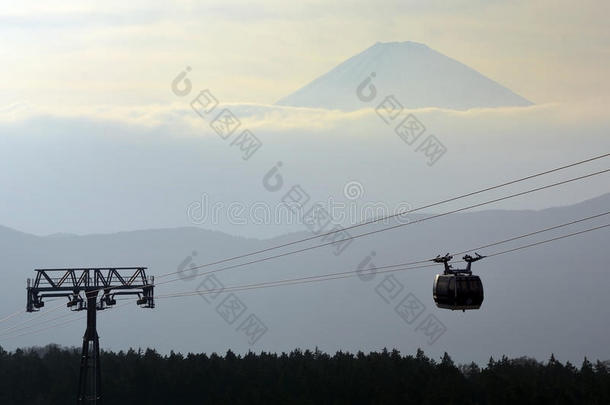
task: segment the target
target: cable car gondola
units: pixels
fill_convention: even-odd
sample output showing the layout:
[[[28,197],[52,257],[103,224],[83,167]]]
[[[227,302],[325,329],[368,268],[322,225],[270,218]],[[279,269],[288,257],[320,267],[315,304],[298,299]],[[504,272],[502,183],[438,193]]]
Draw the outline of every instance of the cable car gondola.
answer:
[[[433,290],[433,297],[437,307],[445,309],[458,310],[470,310],[479,309],[483,301],[484,296],[483,291],[483,286],[480,277],[472,274],[471,267],[472,262],[477,261],[485,257],[477,253],[475,258],[469,255],[465,255],[462,259],[468,263],[466,269],[453,269],[448,262],[454,257],[447,254],[443,257],[439,256],[431,261],[444,264],[445,270],[443,274],[437,274],[434,281]]]

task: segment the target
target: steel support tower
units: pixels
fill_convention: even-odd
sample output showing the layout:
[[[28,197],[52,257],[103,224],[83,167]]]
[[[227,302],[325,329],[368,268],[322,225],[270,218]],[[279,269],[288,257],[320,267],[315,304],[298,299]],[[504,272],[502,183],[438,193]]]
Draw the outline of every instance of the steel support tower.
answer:
[[[99,337],[97,331],[97,311],[109,308],[116,304],[116,296],[127,295],[137,295],[137,305],[146,308],[154,308],[154,277],[147,277],[145,267],[124,267],[120,268],[80,268],[58,269],[36,269],[36,278],[27,280],[27,312],[34,312],[43,308],[45,298],[64,297],[68,299],[67,307],[74,311],[87,310],[87,326],[83,338],[77,399],[77,404],[101,404],[101,374],[99,354]]]

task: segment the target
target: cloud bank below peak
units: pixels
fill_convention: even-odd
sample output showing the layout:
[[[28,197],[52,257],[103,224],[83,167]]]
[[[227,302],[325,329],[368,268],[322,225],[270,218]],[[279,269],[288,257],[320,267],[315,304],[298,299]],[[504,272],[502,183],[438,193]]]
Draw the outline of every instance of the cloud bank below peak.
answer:
[[[223,108],[230,110],[241,123],[241,127],[253,130],[272,132],[311,131],[315,132],[351,128],[353,134],[378,130],[391,125],[384,122],[382,116],[388,117],[389,112],[385,108],[387,99],[378,96],[373,102],[363,104],[362,108],[351,111],[333,109],[262,104],[247,102],[220,103],[211,113],[201,117],[191,107],[189,98],[169,104],[133,106],[84,106],[44,107],[26,102],[16,102],[0,107],[0,126],[4,127],[4,135],[11,135],[11,128],[22,127],[37,121],[89,122],[95,125],[114,125],[135,130],[150,131],[164,131],[175,136],[192,135],[215,135],[209,125]],[[467,123],[472,126],[515,127],[522,125],[551,129],[558,125],[568,125],[577,128],[608,128],[610,121],[607,117],[603,102],[595,100],[588,103],[555,103],[532,105],[524,107],[473,108],[468,110],[457,110],[437,107],[403,108],[394,120],[398,122],[401,117],[412,114],[433,127],[435,123]]]
[[[415,206],[463,193],[465,189],[492,184],[610,151],[610,123],[600,103],[572,105],[559,104],[479,109],[464,111],[430,108],[407,110],[402,114],[413,114],[426,128],[425,137],[434,134],[448,150],[432,167],[416,144],[408,145],[396,134],[394,123],[385,123],[372,102],[370,107],[350,112],[335,110],[241,103],[222,104],[204,119],[191,109],[189,96],[174,104],[128,107],[41,108],[23,102],[0,110],[0,185],[3,191],[0,224],[36,234],[47,234],[59,232],[88,233],[193,225],[186,214],[189,205],[207,195],[212,203],[277,203],[282,195],[266,192],[260,180],[277,162],[282,161],[287,185],[300,184],[316,199],[340,198],[345,183],[353,179],[363,184],[372,201],[382,201],[390,206],[406,201]],[[571,186],[570,193],[545,194],[535,198],[509,202],[504,208],[540,208],[580,201],[608,191],[598,179]],[[254,236],[275,235],[294,229],[282,224],[266,226],[219,224],[208,224],[211,228],[236,234]],[[209,126],[218,111],[227,108],[241,121],[240,129],[227,139],[220,138]],[[242,129],[249,129],[262,141],[262,147],[250,160],[243,160],[239,147],[232,143]]]

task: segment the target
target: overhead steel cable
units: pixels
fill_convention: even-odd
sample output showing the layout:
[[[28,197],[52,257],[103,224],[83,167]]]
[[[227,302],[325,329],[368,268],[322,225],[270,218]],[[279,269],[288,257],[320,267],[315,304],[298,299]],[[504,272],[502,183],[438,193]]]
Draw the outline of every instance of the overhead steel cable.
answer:
[[[333,280],[353,277],[358,274],[358,270],[354,271],[348,271],[323,275],[295,278],[241,285],[209,290],[199,290],[161,295],[156,296],[156,298],[167,298],[220,293],[225,292],[230,292],[273,287],[297,284],[306,284],[315,282]],[[428,264],[426,265],[406,267],[376,271],[376,273],[381,273],[394,272],[431,267],[437,267],[439,264]],[[393,265],[392,266],[376,267],[375,270],[384,269],[387,267],[397,267]]]
[[[15,312],[4,317],[5,318],[0,319],[0,323],[4,322],[13,318],[19,315],[27,313],[25,309],[23,309]]]
[[[537,242],[499,252],[493,253],[486,256],[489,257],[493,257],[504,254],[513,252],[524,249],[533,247],[552,242],[574,236],[601,229],[605,228],[610,227],[610,224],[601,225],[596,227],[573,233]]]
[[[12,335],[21,331],[33,328],[42,325],[53,322],[57,320],[72,316],[72,313],[68,313],[49,319],[39,322],[33,325],[24,326],[16,328],[20,325],[15,325],[10,328],[0,332],[0,339],[8,335]],[[39,319],[44,314],[48,314],[52,311],[61,307],[65,305],[62,304],[49,311],[41,314],[37,317],[30,319],[32,320]],[[118,298],[117,301],[132,301],[137,300],[137,298]],[[126,304],[121,304],[117,306],[111,308],[117,308],[122,306]],[[75,311],[69,311],[72,312],[77,312]]]
[[[392,229],[417,223],[444,216],[504,200],[554,187],[605,173],[609,172],[610,168],[558,182],[517,193],[461,208],[434,215],[404,224],[400,224],[389,227],[368,232],[350,237],[345,239],[354,239],[386,231]],[[284,253],[247,262],[208,271],[200,274],[196,274],[195,277],[249,265],[307,251],[334,244],[336,241],[312,246],[294,251]],[[154,284],[156,286],[170,283],[180,279],[180,278]],[[27,320],[21,323],[28,323],[44,315],[42,314],[37,317]],[[206,265],[189,267],[190,270],[201,268]],[[0,332],[7,332],[14,329],[16,325],[11,327]],[[97,291],[103,291],[102,287]],[[166,274],[176,274],[176,272]]]
[[[498,202],[539,191],[602,174],[610,172],[610,169],[607,169],[595,172],[539,187],[516,193],[460,208],[433,215],[406,223],[403,223],[367,232],[342,239],[341,241],[357,239],[363,237],[414,224],[460,212]],[[250,265],[287,256],[304,252],[335,244],[337,240],[325,243],[316,245],[275,255],[261,258],[238,264],[227,266],[193,275],[193,277],[197,277]],[[157,286],[170,283],[183,279],[179,277],[154,284]],[[207,265],[201,265],[199,266],[192,266],[187,270],[197,270]],[[173,274],[180,272],[174,272]]]
[[[65,314],[42,321],[35,324],[20,327],[16,328],[15,327],[8,330],[4,332],[0,332],[0,338],[1,338],[7,335],[11,335],[18,332],[29,329],[37,327],[44,324],[51,323],[60,319],[61,319],[72,316],[74,314],[69,313]]]
[[[608,157],[610,153],[607,153],[555,168],[495,185],[457,196],[408,210],[404,210],[394,214],[380,217],[362,222],[336,230],[304,238],[278,245],[234,256],[200,265],[198,268],[202,268],[256,255],[262,253],[282,248],[331,235],[335,233],[368,225],[396,217],[405,215],[465,198],[504,187],[556,172],[587,163]],[[158,275],[157,278],[162,278],[178,273],[178,271]]]
[[[16,338],[18,337],[35,335],[51,329],[71,323],[76,321],[87,317],[83,314],[75,317],[66,321],[64,321],[58,324],[50,325],[46,327],[33,331],[29,332],[19,333],[23,328],[18,331],[14,331],[8,336],[4,336],[1,338],[6,339]],[[125,302],[113,308],[120,308],[130,303],[131,302]],[[72,315],[73,314],[69,314],[56,318],[58,319],[63,317]],[[136,298],[131,298],[128,300],[136,300]],[[13,334],[17,332],[19,334]]]
[[[188,269],[197,269],[255,255],[265,252],[320,238],[339,232],[371,224],[394,217],[411,213],[496,189],[562,170],[580,165],[610,156],[610,152],[576,162],[496,185],[416,208],[391,215],[377,218],[343,228],[340,230],[328,232],[279,245],[212,262],[192,267]],[[586,175],[519,193],[477,204],[414,221],[364,233],[343,239],[347,240],[354,239],[412,224],[466,210],[501,201],[518,196],[568,183],[608,172],[610,168]],[[338,241],[325,243],[249,262],[214,270],[200,274],[198,276],[230,269],[290,255],[334,244]],[[161,278],[180,273],[178,270],[168,273],[162,274],[156,277]],[[17,315],[22,311],[6,316],[4,320],[9,319]],[[169,283],[178,280],[173,279],[156,285]]]
[[[66,304],[60,304],[56,306],[55,306],[44,312],[39,314],[36,316],[22,320],[22,321],[7,328],[0,330],[0,335],[3,334],[7,333],[17,328],[21,325],[25,324],[30,323],[42,317],[44,317],[53,312],[64,306]],[[55,302],[56,299],[51,300]]]
[[[161,295],[157,295],[156,298],[169,298],[211,294],[255,289],[276,287],[286,285],[307,284],[317,282],[348,278],[359,275],[359,270],[352,270],[343,272],[322,275],[279,280],[268,282],[264,282],[234,286],[217,289],[203,290],[199,290]],[[559,240],[610,227],[610,223],[568,234],[502,251],[497,252],[486,255],[486,258],[492,257],[553,242]],[[375,273],[388,273],[438,266],[438,263],[411,267],[403,267],[391,269],[391,267],[401,266],[399,265],[393,265],[378,267],[375,268]],[[451,261],[452,264],[464,262],[463,260]],[[477,249],[472,249],[465,252],[473,251]],[[514,238],[509,239],[514,241]]]
[[[342,272],[288,279],[233,286],[220,289],[199,290],[159,295],[155,298],[176,298],[199,295],[267,288],[292,285],[307,284],[318,282],[349,278],[359,275],[359,270],[351,270]],[[517,247],[489,254],[485,257],[493,257],[525,249],[534,247],[583,234],[597,230],[610,227],[610,223],[602,225],[540,241],[535,242]],[[566,223],[513,237],[481,246],[484,247],[489,247],[512,241],[574,224],[609,214],[610,212],[606,212]],[[430,259],[420,261],[375,267],[375,274],[380,273],[390,273],[439,266],[436,263],[417,266],[405,267],[409,264],[430,262]],[[75,321],[85,316],[81,316],[56,325],[52,325],[30,333],[23,333],[9,338],[36,334]],[[481,247],[470,249],[462,253],[470,252],[480,249]],[[462,260],[451,261],[452,264],[465,262]],[[119,308],[130,303],[126,302],[115,307]],[[399,268],[393,268],[399,266],[404,266]],[[461,253],[453,253],[456,255]]]
[[[386,219],[400,215],[404,215],[478,194],[489,191],[534,178],[597,160],[610,156],[610,152],[583,160],[545,171],[465,194],[389,216],[379,218],[350,226],[342,229],[346,230],[374,223]],[[435,215],[418,220],[368,232],[343,239],[344,240],[355,239],[412,224],[421,222],[466,210],[501,201],[511,198],[564,184],[608,172],[610,168],[602,171],[597,172],[519,193],[443,213]],[[328,232],[322,234],[263,249],[217,261],[195,266],[188,268],[192,270],[207,267],[213,265],[251,256],[273,250],[330,235],[336,232]],[[218,269],[203,273],[198,275],[199,276],[240,267],[311,250],[337,243],[337,241],[330,242],[276,255]],[[156,276],[157,279],[180,273],[180,271],[174,271]],[[159,285],[173,282],[179,279],[172,279],[167,281],[155,284]],[[96,291],[103,291],[103,287]],[[15,316],[12,313],[9,317]]]
[[[455,256],[463,254],[474,251],[483,249],[505,243],[520,239],[542,233],[561,228],[578,223],[605,216],[610,214],[610,210],[602,213],[575,220],[561,224],[549,227],[536,231],[492,243],[480,246],[472,249],[459,252],[451,254]]]
[[[35,335],[51,329],[53,329],[76,321],[81,319],[86,318],[86,315],[81,315],[74,318],[62,322],[58,324],[48,326],[34,331],[21,333],[19,334],[3,337],[3,339],[10,339],[19,337]]]

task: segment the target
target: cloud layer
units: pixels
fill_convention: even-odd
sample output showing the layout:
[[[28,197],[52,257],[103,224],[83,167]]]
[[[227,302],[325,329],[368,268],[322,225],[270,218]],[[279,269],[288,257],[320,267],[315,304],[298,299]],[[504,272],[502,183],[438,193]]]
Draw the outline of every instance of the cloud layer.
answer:
[[[344,200],[343,189],[348,181],[357,181],[363,185],[367,196],[357,203],[383,202],[390,207],[406,202],[414,206],[574,161],[610,150],[609,122],[597,106],[549,104],[522,108],[484,109],[461,112],[430,108],[403,112],[414,116],[427,128],[417,142],[408,145],[395,131],[395,125],[386,124],[375,109],[347,112],[243,103],[223,104],[203,119],[185,102],[143,107],[84,107],[77,109],[45,108],[21,104],[6,106],[0,110],[0,181],[2,189],[0,224],[39,234],[62,232],[88,233],[159,227],[193,225],[187,214],[188,206],[206,194],[214,201],[227,204],[237,201],[247,206],[259,202],[275,205],[283,196],[266,190],[261,183],[264,176],[280,160],[286,184],[303,186],[313,201]],[[597,179],[493,207],[516,208],[537,208],[568,204],[608,192],[605,179]],[[296,229],[280,225],[261,228],[254,225],[201,224],[201,226],[254,236],[265,236]],[[239,130],[225,140],[209,125],[225,107],[241,121]],[[247,161],[236,139],[243,129],[249,129],[263,144]],[[432,134],[447,150],[433,165],[420,145]],[[605,167],[600,163],[533,184],[540,184]]]

